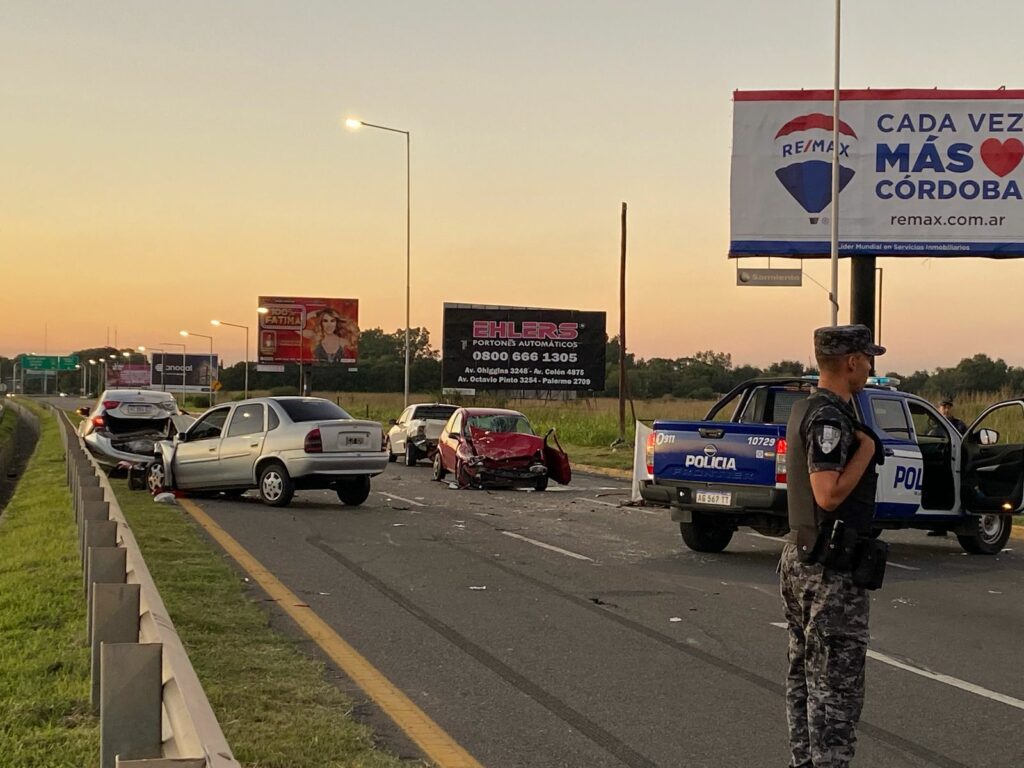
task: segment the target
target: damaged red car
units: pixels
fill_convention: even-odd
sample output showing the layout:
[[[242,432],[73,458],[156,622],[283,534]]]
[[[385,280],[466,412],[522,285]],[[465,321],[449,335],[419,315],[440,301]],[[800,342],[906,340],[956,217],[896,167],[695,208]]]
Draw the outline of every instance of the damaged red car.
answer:
[[[434,480],[442,480],[452,472],[459,487],[480,487],[487,485],[530,487],[538,491],[546,490],[549,479],[567,485],[572,477],[568,458],[559,446],[552,429],[543,438],[535,433],[526,416],[514,410],[490,408],[460,408],[450,417],[441,434],[433,464]],[[554,445],[548,445],[548,438],[554,438]]]

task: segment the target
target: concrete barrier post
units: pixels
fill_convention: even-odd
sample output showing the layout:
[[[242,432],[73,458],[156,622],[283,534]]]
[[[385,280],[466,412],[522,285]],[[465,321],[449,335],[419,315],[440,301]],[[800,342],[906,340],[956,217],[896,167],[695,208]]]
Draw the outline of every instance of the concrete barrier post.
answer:
[[[80,554],[82,560],[83,574],[87,565],[85,535],[86,526],[91,522],[109,521],[109,502],[103,501],[87,501],[83,503],[80,518],[79,532]],[[116,542],[108,545],[95,545],[98,546],[115,546]]]
[[[98,485],[98,479],[95,479],[96,484],[80,485],[77,495],[76,504],[76,519],[81,525],[81,511],[85,502],[90,501],[103,501],[105,497],[104,489]],[[81,483],[89,483],[91,479],[87,480],[83,479]]]
[[[82,550],[83,574],[88,570],[87,555],[89,548],[116,548],[117,523],[115,521],[95,519],[87,519],[83,521],[82,544]]]
[[[87,550],[87,568],[85,580],[85,595],[88,596],[90,585],[94,583],[107,583],[122,584],[126,583],[127,553],[125,549],[120,547],[94,547]]]
[[[94,713],[99,711],[100,697],[101,648],[104,643],[134,643],[138,641],[140,629],[140,584],[109,584],[97,583],[92,585],[90,593],[90,611],[89,615],[91,662],[91,693],[90,700]]]
[[[131,759],[160,758],[161,751],[162,644],[114,643],[102,643],[100,654],[100,768],[115,768],[117,758]]]

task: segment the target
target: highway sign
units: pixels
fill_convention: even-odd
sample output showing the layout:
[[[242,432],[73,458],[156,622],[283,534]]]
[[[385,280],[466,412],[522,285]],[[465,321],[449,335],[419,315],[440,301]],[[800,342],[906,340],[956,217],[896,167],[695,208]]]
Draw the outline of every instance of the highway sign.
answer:
[[[79,359],[77,355],[63,356],[21,355],[21,363],[25,371],[64,371],[75,370],[79,363]]]

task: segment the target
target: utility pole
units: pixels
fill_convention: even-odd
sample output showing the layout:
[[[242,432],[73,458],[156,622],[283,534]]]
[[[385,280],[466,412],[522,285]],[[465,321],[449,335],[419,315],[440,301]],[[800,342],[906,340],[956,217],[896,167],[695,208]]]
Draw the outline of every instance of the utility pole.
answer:
[[[627,381],[626,372],[626,265],[627,243],[627,203],[623,201],[621,211],[620,279],[619,290],[620,318],[619,331],[619,372],[618,389],[619,401],[618,405],[619,415],[619,433],[615,443],[617,445],[625,443],[625,402]]]

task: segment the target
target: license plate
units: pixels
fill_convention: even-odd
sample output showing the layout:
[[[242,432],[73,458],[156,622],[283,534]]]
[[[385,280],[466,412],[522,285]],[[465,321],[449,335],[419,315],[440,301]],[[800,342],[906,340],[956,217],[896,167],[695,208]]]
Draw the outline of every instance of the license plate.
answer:
[[[731,492],[701,491],[695,491],[695,499],[696,503],[722,506],[731,506]]]
[[[366,438],[362,436],[345,435],[344,438],[344,447],[362,446],[366,444]]]
[[[149,407],[142,405],[128,405],[124,407],[125,411],[130,414],[144,414],[149,412]]]

